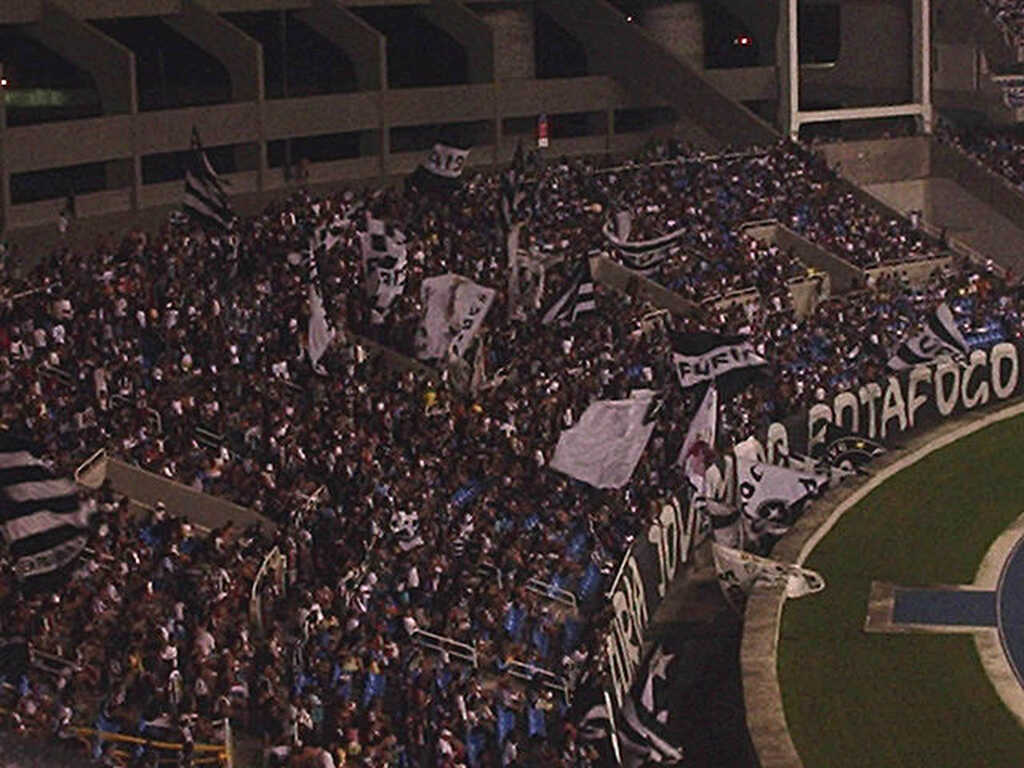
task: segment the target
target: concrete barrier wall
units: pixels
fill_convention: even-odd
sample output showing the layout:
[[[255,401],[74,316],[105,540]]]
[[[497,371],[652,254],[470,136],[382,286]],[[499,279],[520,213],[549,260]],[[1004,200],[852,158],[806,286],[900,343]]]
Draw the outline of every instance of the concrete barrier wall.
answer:
[[[830,279],[830,288],[837,293],[843,293],[863,282],[862,270],[783,225],[779,224],[775,228],[771,241],[784,250],[792,250],[804,264],[828,275]]]
[[[935,274],[952,266],[952,255],[938,258],[883,266],[865,270],[865,275],[870,279],[877,279],[894,275],[898,276],[915,286],[924,284]]]
[[[881,140],[825,143],[818,146],[817,151],[825,157],[830,167],[838,166],[837,171],[843,176],[858,184],[865,184],[927,177],[930,172],[930,140],[926,137],[905,137]]]
[[[648,301],[659,308],[667,309],[674,314],[685,316],[695,314],[699,308],[696,303],[613,261],[606,256],[596,256],[591,258],[591,268],[593,277],[604,285],[639,299]]]
[[[1024,195],[1019,189],[1002,177],[985,168],[971,158],[941,142],[933,139],[931,149],[931,175],[948,178],[1013,222],[1024,230]]]
[[[174,515],[183,515],[193,522],[211,529],[223,526],[230,521],[234,521],[236,527],[243,528],[256,523],[267,533],[273,533],[277,527],[270,520],[255,512],[218,497],[196,491],[179,483],[109,456],[105,462],[106,477],[115,491],[145,505],[152,506],[161,501],[165,503],[169,512]]]

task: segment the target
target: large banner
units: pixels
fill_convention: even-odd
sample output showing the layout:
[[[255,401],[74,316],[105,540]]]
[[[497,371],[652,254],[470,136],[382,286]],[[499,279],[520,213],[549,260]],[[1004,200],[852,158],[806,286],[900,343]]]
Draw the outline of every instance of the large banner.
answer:
[[[654,430],[654,420],[647,421],[646,417],[655,396],[652,390],[636,390],[625,400],[604,400],[592,402],[574,426],[561,432],[554,454],[549,467],[597,488],[620,488],[628,483]]]
[[[421,286],[421,300],[426,309],[416,340],[417,357],[422,360],[453,358],[463,358],[480,327],[495,297],[495,290],[478,284],[467,278],[451,273],[425,279]]]
[[[682,565],[688,562],[697,521],[686,499],[669,498],[660,503],[655,520],[644,534],[637,537],[621,563],[608,594],[614,611],[606,649],[615,703],[621,707],[634,680],[642,659],[642,650],[646,628]]]
[[[830,423],[890,446],[902,444],[908,436],[933,427],[945,419],[1006,401],[1024,394],[1024,380],[1021,375],[1021,358],[1024,351],[1024,341],[998,343],[988,350],[973,350],[962,363],[952,360],[916,366],[878,379],[853,390],[837,393],[780,423],[772,423],[762,437],[764,459],[773,463],[782,455],[815,455],[826,442]]]

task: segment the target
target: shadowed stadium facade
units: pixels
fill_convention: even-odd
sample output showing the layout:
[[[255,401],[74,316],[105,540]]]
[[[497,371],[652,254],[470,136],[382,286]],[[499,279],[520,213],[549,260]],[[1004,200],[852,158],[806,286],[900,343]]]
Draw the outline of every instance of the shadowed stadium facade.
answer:
[[[1,30],[50,51],[92,83],[90,117],[70,120],[59,113],[31,124],[14,124],[12,96],[7,120],[0,118],[0,219],[7,231],[54,221],[68,192],[21,195],[19,181],[47,173],[88,167],[99,179],[73,192],[78,218],[169,207],[177,202],[179,184],[146,172],[152,159],[187,150],[191,126],[197,125],[207,146],[220,148],[231,161],[232,196],[260,203],[288,186],[290,174],[280,156],[284,142],[337,136],[352,145],[343,157],[319,158],[296,145],[293,162],[310,153],[306,180],[313,184],[401,177],[417,167],[423,149],[406,149],[403,135],[426,126],[458,129],[475,147],[468,164],[484,167],[509,161],[518,138],[532,139],[533,126],[540,113],[552,117],[551,156],[591,153],[627,154],[652,136],[671,132],[705,149],[770,141],[780,92],[775,39],[784,4],[754,7],[732,0],[722,7],[753,33],[760,47],[757,60],[738,68],[707,67],[707,13],[692,2],[646,2],[630,18],[602,0],[462,3],[452,0],[389,3],[372,0],[156,0],[142,4],[121,0],[15,0],[0,7]],[[848,2],[840,19],[841,56],[832,66],[804,68],[800,96],[810,107],[852,107],[912,100],[909,72],[911,9],[901,2]],[[146,94],[158,87],[150,50],[127,43],[118,30],[139,20],[209,58],[220,72],[214,93],[193,106],[147,103]],[[310,92],[293,76],[283,89],[270,79],[279,43],[246,26],[244,16],[272,16],[284,12],[293,31],[316,34],[321,51],[352,71],[344,92]],[[427,87],[404,87],[392,64],[398,57],[438,55],[431,51],[397,50],[401,27],[415,23],[439,36],[466,65],[457,80]],[[983,48],[990,62],[1001,60],[988,39],[937,18],[933,24],[939,72],[953,80],[936,83],[936,96],[964,102],[984,100],[978,84],[964,85],[957,64]],[[546,71],[538,50],[551,42],[538,36],[539,22],[554,30],[555,47],[570,46],[579,60],[571,72]],[[16,72],[9,87],[18,91]],[[392,14],[383,24],[379,12]]]

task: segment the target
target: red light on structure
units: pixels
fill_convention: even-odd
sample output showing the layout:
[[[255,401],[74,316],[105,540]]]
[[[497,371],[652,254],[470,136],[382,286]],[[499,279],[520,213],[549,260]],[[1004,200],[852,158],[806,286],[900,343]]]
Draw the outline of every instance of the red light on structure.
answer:
[[[752,45],[752,38],[748,36],[745,35],[741,36],[737,36],[734,40],[734,45],[746,47]]]

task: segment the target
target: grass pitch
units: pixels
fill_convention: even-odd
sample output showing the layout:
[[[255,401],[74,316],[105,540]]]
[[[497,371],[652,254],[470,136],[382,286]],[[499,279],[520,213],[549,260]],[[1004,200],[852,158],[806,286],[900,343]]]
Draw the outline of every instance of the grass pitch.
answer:
[[[934,453],[890,479],[849,510],[812,553],[806,565],[820,572],[828,582],[824,592],[785,603],[779,645],[779,676],[788,726],[805,768],[1018,768],[1024,764],[1024,731],[1004,706],[983,671],[971,635],[866,634],[863,629],[871,580],[888,581],[902,586],[971,583],[989,544],[1024,511],[1024,416],[993,425]]]

